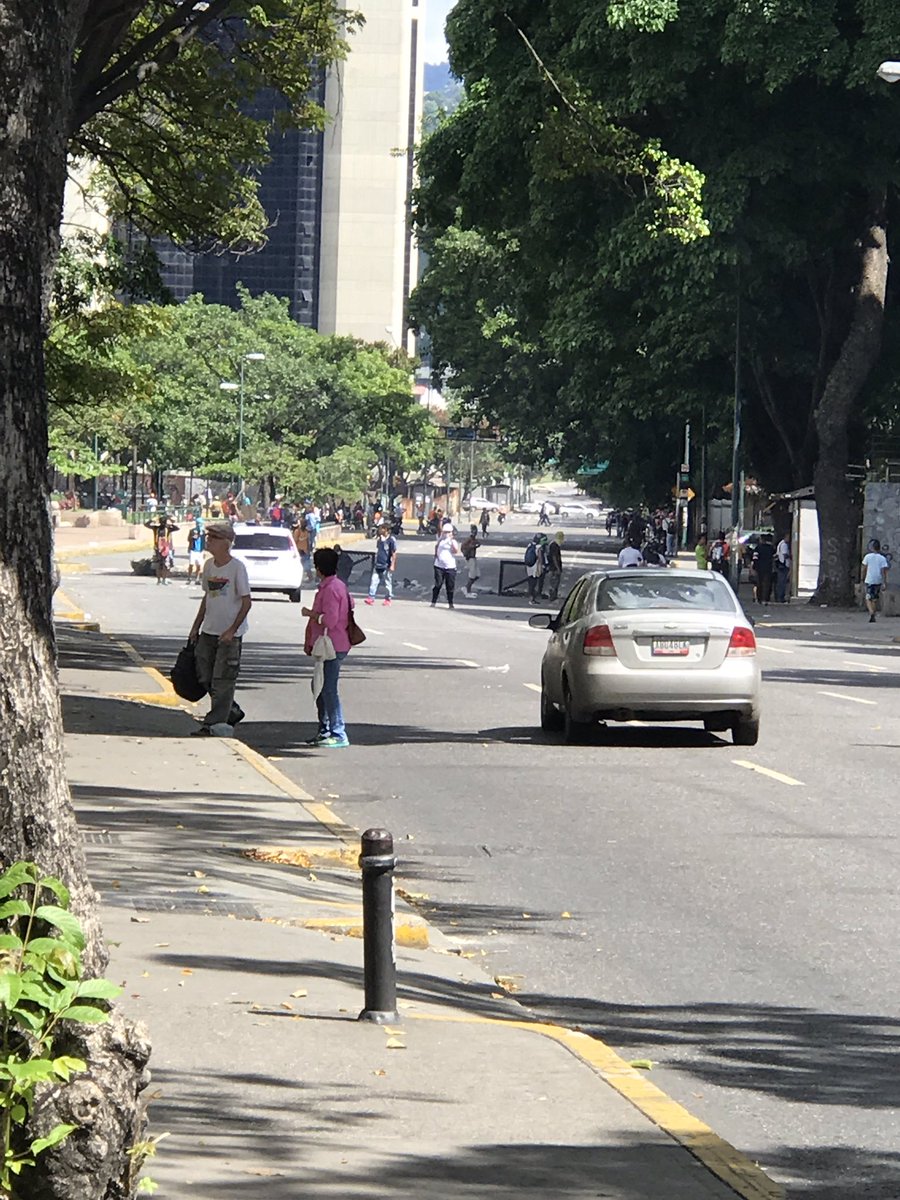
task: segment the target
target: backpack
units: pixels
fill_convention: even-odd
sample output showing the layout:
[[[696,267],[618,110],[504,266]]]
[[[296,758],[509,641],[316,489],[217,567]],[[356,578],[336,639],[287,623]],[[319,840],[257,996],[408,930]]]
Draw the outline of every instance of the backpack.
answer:
[[[524,564],[529,567],[535,565],[537,561],[537,545],[532,541],[527,547],[524,556]]]

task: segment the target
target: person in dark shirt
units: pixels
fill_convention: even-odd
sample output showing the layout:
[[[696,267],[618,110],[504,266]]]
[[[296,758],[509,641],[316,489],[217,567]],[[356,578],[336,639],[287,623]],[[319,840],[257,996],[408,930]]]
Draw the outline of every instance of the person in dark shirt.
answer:
[[[553,540],[549,542],[546,552],[546,571],[541,584],[547,589],[547,598],[553,602],[557,599],[562,573],[561,547],[565,536],[562,531],[558,531]]]
[[[764,534],[753,556],[752,562],[757,581],[756,585],[757,601],[765,606],[770,602],[772,590],[775,549],[771,534]]]

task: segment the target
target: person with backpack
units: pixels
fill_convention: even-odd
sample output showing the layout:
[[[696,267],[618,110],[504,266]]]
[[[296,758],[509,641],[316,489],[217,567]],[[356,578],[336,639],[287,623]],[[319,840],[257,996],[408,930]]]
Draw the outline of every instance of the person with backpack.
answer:
[[[380,526],[376,543],[374,563],[370,581],[369,593],[365,600],[366,605],[374,605],[379,584],[384,583],[386,597],[382,603],[386,606],[391,606],[393,595],[392,580],[397,558],[397,543],[387,523],[383,522]]]
[[[431,607],[435,607],[442,587],[446,590],[448,607],[453,610],[456,575],[456,559],[462,552],[454,534],[452,522],[448,520],[442,524],[440,535],[435,545],[434,558],[434,585],[432,594]]]
[[[546,536],[538,533],[532,539],[526,548],[523,559],[528,581],[529,603],[538,604],[540,600],[541,581],[545,570],[545,563],[544,546],[547,540]]]
[[[479,569],[477,563],[477,551],[480,545],[478,538],[478,528],[477,524],[471,524],[469,537],[461,545],[461,551],[466,563],[467,575],[465,596],[469,599],[477,598],[477,593],[474,588],[475,583],[479,576]]]

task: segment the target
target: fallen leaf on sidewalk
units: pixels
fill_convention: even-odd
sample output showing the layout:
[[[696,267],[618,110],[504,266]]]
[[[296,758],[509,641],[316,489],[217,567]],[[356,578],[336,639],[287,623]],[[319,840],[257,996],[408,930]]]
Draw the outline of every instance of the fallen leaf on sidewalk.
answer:
[[[197,894],[210,894],[210,888],[205,885],[201,885],[195,889]]]
[[[183,968],[181,972],[183,976],[184,975],[191,975],[194,973],[193,969],[187,968]]]
[[[388,1073],[383,1069],[377,1069],[372,1071],[372,1074],[379,1077],[384,1077]]]
[[[293,1012],[294,1010],[293,1005],[287,1002],[281,1002],[280,1007],[286,1010]]]
[[[292,998],[300,998],[307,997],[308,993],[307,989],[297,989],[290,994]]]
[[[398,1038],[394,1037],[390,1037],[385,1044],[386,1049],[403,1049],[407,1048],[405,1043]]]
[[[199,878],[207,878],[207,873],[201,870],[194,870],[193,873],[194,877]]]
[[[493,977],[496,984],[497,984],[507,992],[512,993],[520,991],[520,981],[524,978],[520,975],[505,976],[501,974]]]
[[[171,944],[167,942],[162,943],[158,943],[154,944],[156,948],[168,948]]]
[[[501,992],[491,992],[491,998],[498,999],[506,999],[506,994]]]
[[[129,920],[133,923],[150,923],[150,918],[137,916],[132,916]]]
[[[571,919],[571,913],[567,911],[563,911],[560,915],[562,919]]]
[[[636,1060],[632,1060],[629,1064],[629,1066],[635,1069],[646,1070],[650,1070],[655,1066],[654,1062],[648,1059],[640,1059]]]
[[[532,916],[533,915],[527,912],[523,912],[522,915],[523,919],[531,919]]]

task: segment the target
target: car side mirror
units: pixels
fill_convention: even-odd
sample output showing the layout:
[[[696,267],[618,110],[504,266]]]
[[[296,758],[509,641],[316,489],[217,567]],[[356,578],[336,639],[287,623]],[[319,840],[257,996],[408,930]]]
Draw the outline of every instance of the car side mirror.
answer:
[[[538,629],[542,629],[549,630],[555,628],[555,617],[549,613],[540,613],[534,615],[529,618],[529,626]]]

